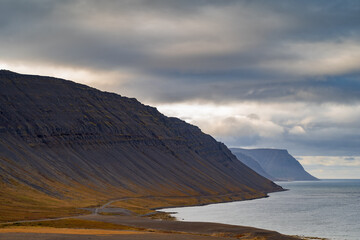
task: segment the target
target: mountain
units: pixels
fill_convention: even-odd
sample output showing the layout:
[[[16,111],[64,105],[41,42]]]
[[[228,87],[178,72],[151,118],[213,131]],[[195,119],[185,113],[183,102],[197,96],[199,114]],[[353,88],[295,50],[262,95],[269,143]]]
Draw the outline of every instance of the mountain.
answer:
[[[307,172],[302,166],[294,157],[289,154],[287,150],[275,149],[253,149],[231,148],[231,150],[238,158],[238,159],[258,173],[263,176],[274,181],[277,180],[289,181],[304,180],[319,180]],[[244,158],[244,155],[250,158]],[[255,161],[258,165],[254,163]]]
[[[230,149],[233,153],[240,161],[253,170],[262,176],[273,181],[274,181],[278,180],[266,172],[258,162],[251,157],[240,152],[241,151],[236,151],[236,149],[232,149],[234,148]]]
[[[136,99],[124,97],[113,93],[103,92],[87,86],[56,78],[22,74],[1,70],[0,75],[0,202],[5,203],[0,208],[0,220],[6,220],[5,215],[11,215],[15,219],[31,217],[37,214],[50,214],[55,208],[59,211],[73,211],[75,207],[94,205],[109,199],[128,197],[177,196],[207,196],[211,198],[223,195],[229,195],[228,199],[246,199],[265,196],[269,192],[283,190],[280,186],[259,175],[240,162],[225,145],[216,141],[209,135],[203,133],[199,128],[176,118],[166,117],[155,108],[141,104]],[[30,212],[27,216],[25,210]]]

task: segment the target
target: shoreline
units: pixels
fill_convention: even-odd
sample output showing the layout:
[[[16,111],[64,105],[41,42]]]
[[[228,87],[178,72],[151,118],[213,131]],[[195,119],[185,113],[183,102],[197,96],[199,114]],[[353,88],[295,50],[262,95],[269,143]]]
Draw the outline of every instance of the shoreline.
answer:
[[[266,195],[261,197],[257,197],[246,199],[233,200],[225,201],[214,202],[208,203],[204,203],[192,205],[183,205],[167,206],[152,208],[149,209],[153,210],[157,211],[157,210],[161,211],[161,209],[172,208],[190,207],[200,206],[204,206],[214,204],[228,203],[232,202],[245,201],[249,201],[258,199],[267,198],[271,196],[267,195],[269,193],[266,193]],[[275,192],[268,192],[270,193],[283,192],[281,191],[277,191]],[[288,190],[284,190],[282,191],[286,191]]]
[[[288,240],[313,239],[319,238],[308,238],[297,236],[293,236],[285,235],[275,231],[251,227],[217,223],[215,222],[210,223],[206,222],[188,222],[177,220],[151,219],[150,213],[148,216],[122,214],[118,215],[114,214],[105,215],[98,213],[99,209],[116,209],[117,200],[112,200],[101,206],[91,214],[59,219],[48,219],[54,226],[60,221],[68,219],[75,219],[83,221],[88,221],[106,224],[114,224],[120,226],[125,226],[139,229],[144,229],[145,232],[149,232],[166,233],[170,237],[180,234],[184,235],[187,240],[189,235],[203,236],[204,239],[240,239],[244,238],[249,239]],[[240,196],[238,192],[230,194],[214,196],[197,196],[198,200],[200,199],[206,202],[196,204],[168,205],[165,207],[158,206],[150,209],[156,213],[163,213],[161,209],[177,207],[202,206],[212,204],[251,200],[269,197],[268,192],[261,196],[244,199],[244,195]],[[14,226],[30,225],[39,226],[43,225],[41,220],[34,221],[15,223]],[[118,202],[135,200],[139,202],[140,198],[126,199],[119,199]],[[0,237],[5,234],[8,240],[17,238],[10,238],[11,233],[4,234],[0,232]],[[165,200],[171,200],[184,197],[169,197]],[[162,197],[151,197],[156,202]],[[142,239],[152,239],[150,235],[146,237]],[[149,203],[148,198],[141,198]],[[27,239],[32,239],[30,232]],[[143,234],[142,230],[138,234]],[[127,236],[126,235],[117,235],[119,236]],[[190,199],[195,198],[191,196]],[[281,191],[287,191],[285,189]],[[73,239],[78,239],[74,237]]]
[[[228,201],[224,201],[209,203],[198,204],[192,205],[184,205],[168,206],[164,207],[150,208],[152,210],[158,211],[157,210],[161,211],[161,209],[174,208],[190,207],[203,206],[215,204],[228,203],[235,202],[246,201],[250,201],[260,199],[267,198],[271,197],[267,194],[273,193],[275,193],[289,191],[289,189],[283,189],[283,190],[271,192],[266,193],[266,195],[265,195],[261,197],[257,197],[246,199],[232,200]]]

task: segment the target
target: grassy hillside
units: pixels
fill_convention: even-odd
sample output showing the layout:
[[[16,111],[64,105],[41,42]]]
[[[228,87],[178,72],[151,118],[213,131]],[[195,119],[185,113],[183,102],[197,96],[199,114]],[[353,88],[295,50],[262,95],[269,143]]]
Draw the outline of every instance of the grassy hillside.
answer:
[[[49,216],[75,214],[79,212],[78,207],[96,205],[111,199],[127,197],[160,197],[175,196],[179,197],[202,196],[233,195],[239,199],[265,196],[267,192],[278,191],[282,188],[255,173],[236,159],[225,145],[216,141],[209,135],[202,133],[200,129],[175,118],[169,118],[160,113],[156,109],[142,104],[136,100],[101,91],[69,81],[53,78],[18,74],[7,71],[0,71],[0,192],[2,221]]]

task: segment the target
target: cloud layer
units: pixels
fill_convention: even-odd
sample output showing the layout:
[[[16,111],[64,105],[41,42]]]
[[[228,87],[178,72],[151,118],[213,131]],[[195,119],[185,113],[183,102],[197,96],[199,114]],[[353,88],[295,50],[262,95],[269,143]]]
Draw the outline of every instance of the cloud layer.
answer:
[[[2,1],[2,7],[0,11],[2,35],[0,41],[2,47],[2,62],[25,64],[30,61],[35,65],[43,64],[103,71],[115,71],[132,77],[121,81],[131,93],[153,102],[174,102],[200,98],[216,102],[220,100],[283,101],[358,101],[359,95],[360,29],[360,7],[358,1],[305,1],[290,3],[285,1],[204,1],[32,1]],[[138,85],[140,80],[144,87],[153,91],[140,91]]]
[[[360,143],[360,124],[358,120],[360,117],[360,106],[348,105],[337,105],[330,103],[319,106],[306,103],[261,103],[247,102],[245,103],[238,103],[221,106],[213,104],[186,104],[188,103],[162,105],[158,108],[163,112],[167,112],[170,115],[175,115],[191,123],[199,126],[205,131],[211,134],[228,145],[234,147],[260,147],[283,148],[289,149],[292,154],[304,156],[318,155],[325,156],[337,156],[356,155],[360,156],[360,151],[358,147]]]
[[[43,0],[25,1],[0,0],[0,44],[1,48],[0,67],[27,73],[51,75],[70,79],[106,90],[134,97],[148,104],[156,105],[166,114],[182,117],[231,146],[268,147],[287,148],[296,155],[342,156],[359,155],[360,135],[359,117],[360,105],[360,2],[355,0],[287,1],[278,0],[272,1],[219,1],[203,0],[181,1],[164,0],[100,1],[91,0],[59,1]]]

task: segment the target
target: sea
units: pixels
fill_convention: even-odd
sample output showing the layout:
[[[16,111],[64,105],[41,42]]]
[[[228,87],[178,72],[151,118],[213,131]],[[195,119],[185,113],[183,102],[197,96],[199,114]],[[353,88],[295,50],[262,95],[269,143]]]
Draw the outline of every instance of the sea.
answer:
[[[340,180],[335,180],[306,181],[284,182],[275,182],[279,185],[288,190],[283,192],[272,193],[266,198],[252,200],[213,204],[204,206],[187,207],[162,209],[162,211],[177,213],[172,215],[181,221],[190,221],[213,222],[254,227],[277,231],[283,234],[324,238],[335,240],[360,240],[360,179],[354,180]]]

